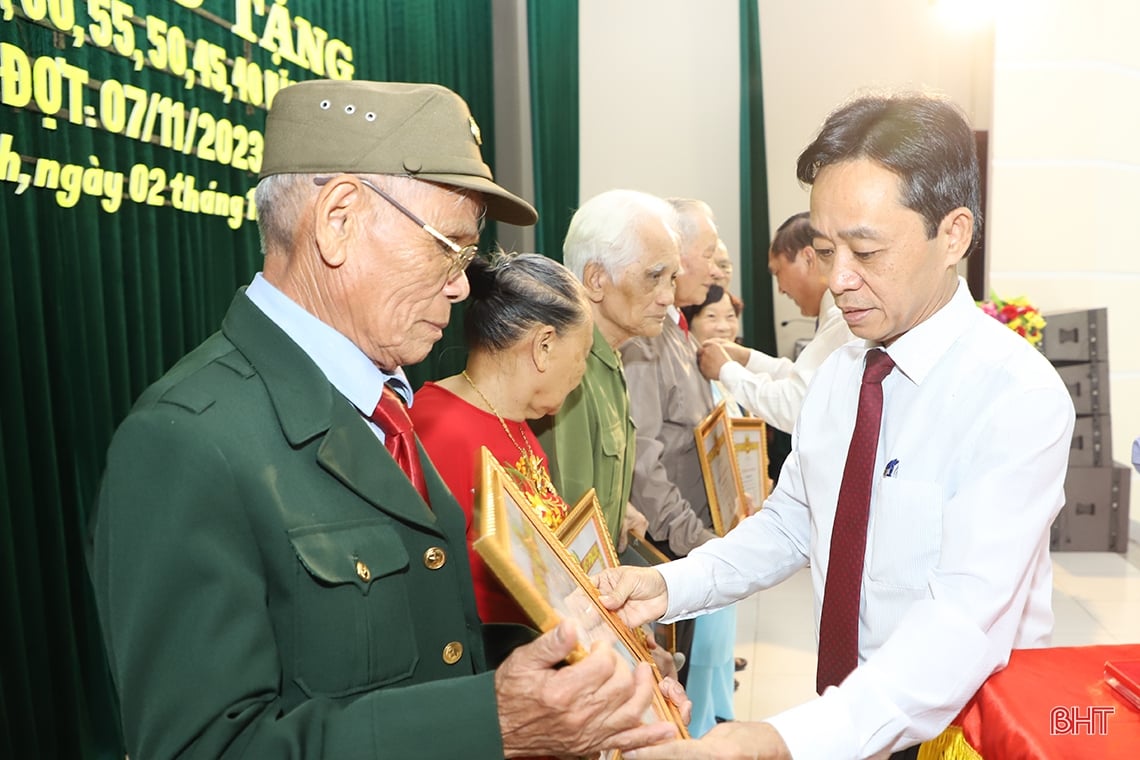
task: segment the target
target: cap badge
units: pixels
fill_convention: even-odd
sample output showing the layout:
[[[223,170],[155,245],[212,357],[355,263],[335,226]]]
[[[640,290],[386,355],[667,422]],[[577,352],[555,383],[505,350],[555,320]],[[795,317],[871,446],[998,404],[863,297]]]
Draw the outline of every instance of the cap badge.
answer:
[[[481,130],[473,117],[469,116],[468,118],[470,131],[477,145],[481,147],[482,141]]]

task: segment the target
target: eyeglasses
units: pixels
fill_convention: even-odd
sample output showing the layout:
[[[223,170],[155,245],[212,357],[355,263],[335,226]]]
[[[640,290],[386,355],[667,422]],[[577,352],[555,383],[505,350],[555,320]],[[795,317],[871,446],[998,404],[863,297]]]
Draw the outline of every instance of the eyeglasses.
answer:
[[[478,245],[471,245],[461,246],[427,223],[385,191],[368,180],[361,177],[356,177],[361,183],[378,194],[432,237],[446,249],[441,252],[448,260],[447,281],[453,280],[466,269],[478,253]],[[313,180],[319,186],[327,184],[331,178],[318,177]]]

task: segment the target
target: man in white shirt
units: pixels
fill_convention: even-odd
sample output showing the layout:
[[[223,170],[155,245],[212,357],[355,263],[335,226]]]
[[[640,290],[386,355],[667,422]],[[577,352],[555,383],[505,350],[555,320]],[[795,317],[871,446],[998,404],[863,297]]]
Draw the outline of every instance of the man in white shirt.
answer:
[[[794,300],[804,316],[816,319],[816,329],[812,339],[794,361],[785,357],[777,357],[727,341],[707,342],[698,354],[701,371],[709,380],[720,380],[743,407],[780,431],[791,433],[812,376],[832,351],[854,338],[828,288],[827,277],[812,246],[812,231],[808,212],[801,212],[789,218],[778,228],[769,251],[769,270],[776,278],[780,291]]]
[[[1049,528],[1060,509],[1075,410],[1057,373],[1027,342],[977,309],[955,267],[970,248],[979,218],[979,177],[972,130],[956,106],[926,95],[860,97],[833,113],[797,162],[797,176],[811,187],[813,246],[829,268],[829,286],[852,331],[865,341],[838,348],[817,372],[795,425],[792,454],[766,507],[731,532],[662,567],[608,570],[599,580],[604,602],[628,621],[685,617],[722,607],[811,566],[820,649],[819,697],[759,723],[723,724],[695,743],[675,742],[625,754],[631,760],[728,757],[817,759],[916,758],[918,743],[939,735],[988,676],[1006,665],[1011,649],[1048,645],[1052,627]],[[835,669],[835,619],[828,612],[848,603],[851,654]],[[852,529],[852,504],[861,501],[861,525]],[[852,485],[858,469],[864,470],[861,495]],[[830,593],[851,579],[848,596]]]

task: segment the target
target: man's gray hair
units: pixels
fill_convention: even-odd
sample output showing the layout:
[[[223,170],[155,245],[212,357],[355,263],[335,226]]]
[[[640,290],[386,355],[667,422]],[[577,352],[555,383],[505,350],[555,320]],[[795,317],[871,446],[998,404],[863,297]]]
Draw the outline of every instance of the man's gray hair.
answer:
[[[310,174],[279,174],[262,178],[255,189],[255,201],[262,254],[287,253],[292,249],[295,224],[306,202],[317,191]]]
[[[665,200],[675,209],[677,221],[677,228],[680,234],[680,240],[682,256],[690,249],[700,232],[700,220],[705,217],[712,223],[715,230],[715,218],[711,208],[706,202],[695,199],[671,197]]]
[[[624,189],[613,189],[590,198],[575,213],[571,220],[563,248],[564,263],[579,280],[583,279],[586,264],[599,263],[615,282],[627,268],[636,262],[643,250],[640,236],[648,225],[660,224],[676,245],[680,245],[676,214],[671,205],[659,197],[643,192]]]

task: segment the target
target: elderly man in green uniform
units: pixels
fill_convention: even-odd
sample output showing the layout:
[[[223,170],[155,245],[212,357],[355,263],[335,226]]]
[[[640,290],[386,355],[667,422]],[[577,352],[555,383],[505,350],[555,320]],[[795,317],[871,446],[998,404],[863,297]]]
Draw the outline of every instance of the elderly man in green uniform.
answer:
[[[641,724],[654,688],[649,667],[623,668],[611,648],[597,647],[574,665],[559,667],[577,640],[567,623],[514,651],[493,671],[474,603],[462,512],[415,440],[404,406],[413,402],[400,366],[423,360],[448,322],[451,306],[469,292],[464,270],[474,253],[482,215],[521,225],[535,222],[534,208],[497,185],[480,157],[478,128],[460,97],[437,85],[316,81],[297,84],[278,93],[268,120],[257,204],[264,256],[264,271],[236,295],[218,333],[194,350],[143,395],[114,437],[97,505],[90,566],[129,755],[141,758],[494,758],[543,753],[578,754],[650,744],[676,733],[670,723]]]
[[[594,341],[581,385],[569,394],[556,416],[535,423],[541,442],[550,459],[552,477],[560,493],[572,503],[594,487],[617,551],[623,551],[629,531],[643,539],[648,522],[629,501],[633,475],[636,433],[630,414],[630,402],[618,347],[632,337],[659,335],[673,298],[674,283],[680,264],[679,243],[674,208],[664,200],[639,191],[614,189],[590,198],[573,215],[563,247],[564,263],[583,283],[592,305],[595,326]]]

